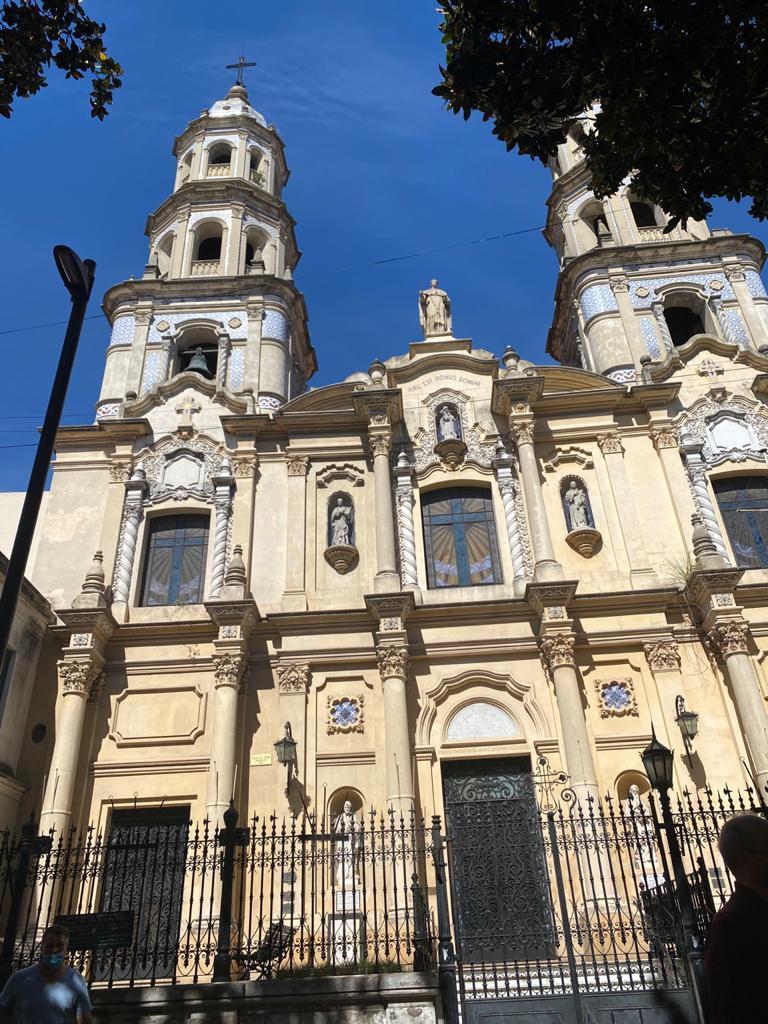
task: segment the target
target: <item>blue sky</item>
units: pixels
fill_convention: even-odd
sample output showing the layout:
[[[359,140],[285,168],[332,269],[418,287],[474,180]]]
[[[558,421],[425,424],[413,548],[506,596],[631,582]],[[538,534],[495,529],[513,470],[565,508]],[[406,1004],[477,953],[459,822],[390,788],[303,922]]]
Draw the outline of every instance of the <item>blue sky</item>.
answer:
[[[5,252],[0,332],[65,319],[69,307],[49,252],[60,241],[97,261],[97,280],[89,314],[98,314],[101,297],[111,284],[141,272],[146,259],[145,219],[170,191],[175,167],[170,147],[187,122],[224,95],[233,78],[223,67],[237,59],[242,44],[259,65],[245,77],[252,102],[283,134],[292,175],[284,196],[296,223],[302,260],[296,278],[307,298],[310,330],[321,368],[311,383],[319,387],[406,348],[418,336],[417,293],[434,275],[453,297],[454,331],[499,354],[511,343],[528,358],[542,359],[556,276],[556,261],[538,231],[374,267],[370,262],[543,225],[550,180],[542,166],[507,152],[478,117],[466,122],[447,113],[431,94],[441,53],[435,0],[392,0],[383,6],[366,0],[285,0],[281,5],[230,0],[135,0],[121,4],[87,0],[88,12],[107,23],[107,47],[125,68],[124,83],[104,124],[90,118],[86,83],[67,82],[54,71],[46,91],[17,104],[11,121],[0,124],[6,185],[0,196]],[[24,489],[33,455],[35,445],[63,332],[57,328],[1,334],[4,373],[0,374],[0,490]],[[103,316],[86,324],[67,402],[65,423],[90,422],[100,383],[108,330]],[[738,207],[718,203],[711,225],[752,232],[768,243],[768,231]]]

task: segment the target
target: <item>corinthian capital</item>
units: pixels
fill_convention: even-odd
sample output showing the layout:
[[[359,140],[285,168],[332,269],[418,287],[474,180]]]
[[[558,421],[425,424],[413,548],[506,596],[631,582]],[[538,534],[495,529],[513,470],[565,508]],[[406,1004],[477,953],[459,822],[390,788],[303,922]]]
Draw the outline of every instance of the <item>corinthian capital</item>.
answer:
[[[526,420],[522,421],[510,421],[510,433],[513,439],[518,446],[522,444],[533,444],[534,438],[534,425],[532,420]]]
[[[310,681],[310,667],[306,664],[287,664],[277,666],[276,671],[278,679],[278,685],[280,693],[298,693],[302,694],[308,692]]]
[[[288,455],[286,460],[287,464],[288,476],[306,476],[309,464],[309,459],[307,456],[293,455]]]
[[[374,456],[382,455],[389,457],[391,449],[391,436],[387,433],[375,433],[370,436],[370,444],[372,452]]]
[[[213,656],[215,687],[223,686],[238,687],[246,666],[246,657],[241,654],[221,654]]]
[[[748,643],[750,632],[747,623],[741,620],[730,620],[715,624],[709,631],[707,635],[711,645],[721,658],[725,659],[732,654],[748,654]]]
[[[600,449],[604,454],[611,453],[617,453],[621,454],[623,450],[622,444],[620,436],[617,432],[611,432],[598,435],[597,439]]]
[[[379,670],[382,680],[392,677],[406,678],[409,670],[409,654],[407,646],[403,644],[390,643],[379,645],[376,650]]]
[[[57,667],[62,694],[75,693],[84,696],[89,696],[94,679],[99,675],[99,669],[89,660],[63,660],[58,662]]]
[[[540,649],[542,658],[547,668],[551,671],[557,668],[567,666],[575,666],[575,637],[572,633],[559,632],[543,638],[540,642]]]

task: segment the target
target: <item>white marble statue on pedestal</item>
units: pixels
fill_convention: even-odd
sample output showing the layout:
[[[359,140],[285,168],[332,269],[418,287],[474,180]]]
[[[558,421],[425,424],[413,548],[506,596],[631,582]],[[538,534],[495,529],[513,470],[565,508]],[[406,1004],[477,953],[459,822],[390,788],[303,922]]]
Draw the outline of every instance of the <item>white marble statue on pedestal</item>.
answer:
[[[333,829],[334,833],[345,836],[334,843],[336,866],[336,884],[338,889],[348,892],[360,885],[358,873],[362,835],[362,825],[355,816],[351,801],[346,800],[343,805],[343,809],[336,819]]]
[[[425,338],[437,335],[450,335],[452,328],[450,299],[445,291],[439,288],[437,280],[433,279],[429,288],[419,293],[419,314],[420,322]]]
[[[353,510],[351,505],[346,505],[343,498],[339,497],[330,514],[331,536],[332,546],[351,545],[351,523]]]
[[[656,853],[656,841],[653,824],[649,811],[643,807],[639,787],[635,783],[629,787],[627,799],[627,813],[631,820],[629,844],[632,849],[639,883],[646,889],[654,888],[664,881]]]
[[[589,503],[585,488],[578,485],[576,480],[572,479],[564,495],[564,499],[569,513],[571,530],[589,527]]]
[[[448,405],[443,405],[438,412],[438,433],[440,441],[459,439],[458,429],[458,425],[456,417]]]

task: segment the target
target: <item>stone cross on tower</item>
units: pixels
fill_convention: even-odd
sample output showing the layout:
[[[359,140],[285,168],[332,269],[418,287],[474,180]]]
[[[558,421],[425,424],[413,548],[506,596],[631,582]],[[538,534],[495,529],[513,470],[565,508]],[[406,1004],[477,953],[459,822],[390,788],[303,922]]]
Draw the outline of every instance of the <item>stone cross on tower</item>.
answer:
[[[197,413],[201,411],[201,407],[192,396],[188,395],[175,409],[180,418],[178,428],[180,434],[187,435],[194,431],[193,414]]]
[[[227,64],[226,69],[237,69],[236,85],[243,86],[243,70],[247,67],[251,67],[256,66],[256,62],[246,62],[243,51],[242,51],[237,63],[228,65]]]

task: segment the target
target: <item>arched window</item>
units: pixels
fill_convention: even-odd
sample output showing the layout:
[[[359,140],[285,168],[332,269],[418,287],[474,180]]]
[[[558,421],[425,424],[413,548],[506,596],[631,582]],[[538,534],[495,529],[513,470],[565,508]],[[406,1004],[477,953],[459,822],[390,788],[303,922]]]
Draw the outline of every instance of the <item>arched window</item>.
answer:
[[[175,515],[154,518],[149,521],[149,532],[144,573],[142,583],[140,604],[144,606],[157,606],[199,604],[203,599],[205,567],[208,540],[209,520],[208,515]]]
[[[195,243],[191,271],[193,276],[209,275],[218,273],[221,261],[223,228],[220,223],[214,221],[198,225],[195,231]]]
[[[168,232],[158,243],[156,249],[158,270],[161,276],[166,276],[170,270],[174,236],[172,232]]]
[[[179,173],[179,185],[182,185],[188,181],[191,177],[191,166],[194,153],[191,149],[184,158],[180,166]]]
[[[482,488],[453,488],[426,493],[422,500],[424,539],[427,565],[428,587],[433,588],[484,585],[502,582],[490,492]]]
[[[593,235],[600,241],[604,238],[610,238],[610,231],[602,204],[598,202],[594,202],[588,204],[582,211],[580,215],[582,221],[586,224]]]
[[[262,152],[256,147],[252,147],[249,152],[249,178],[255,184],[261,187],[265,186],[264,162]]]
[[[675,346],[680,346],[686,343],[692,337],[697,334],[705,333],[705,327],[701,315],[690,306],[672,306],[664,308],[664,317],[668,327],[672,341]]]
[[[655,209],[650,203],[638,200],[630,201],[630,206],[637,229],[658,227]]]
[[[245,259],[245,273],[264,272],[265,268],[264,251],[269,239],[265,233],[253,225],[246,230]]]
[[[713,481],[714,490],[737,565],[745,568],[768,567],[768,476],[743,476],[718,479]]]
[[[232,151],[230,145],[224,142],[219,142],[210,147],[208,154],[208,176],[227,176],[230,172],[230,167]]]

